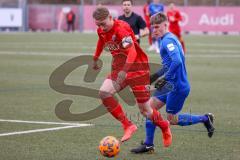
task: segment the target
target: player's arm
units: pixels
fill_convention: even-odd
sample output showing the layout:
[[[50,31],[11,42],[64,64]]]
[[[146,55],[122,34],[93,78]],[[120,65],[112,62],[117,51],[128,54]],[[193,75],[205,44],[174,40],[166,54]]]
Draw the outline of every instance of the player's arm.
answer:
[[[122,50],[124,50],[126,52],[127,56],[126,62],[123,68],[123,70],[118,73],[118,77],[116,81],[118,84],[122,83],[122,82],[126,77],[126,75],[132,64],[134,63],[137,56],[137,54],[134,44],[132,37],[129,35],[125,35],[127,36],[123,36],[121,44]]]
[[[125,51],[127,53],[127,57],[126,62],[123,68],[123,69],[126,73],[130,68],[131,66],[134,62],[137,56],[137,54],[134,44],[132,37],[130,35],[125,37],[122,40],[122,47]]]
[[[93,58],[93,67],[94,69],[98,69],[100,67],[97,66],[97,62],[103,50],[104,46],[104,42],[100,37],[99,35],[99,37],[96,48]]]
[[[160,69],[155,73],[150,76],[150,84],[152,84],[154,82],[160,77],[164,75],[164,68],[163,67]]]
[[[167,72],[166,72],[164,77],[167,81],[171,79],[175,78],[175,73],[177,69],[182,63],[182,61],[180,55],[181,54],[177,45],[175,41],[171,39],[167,39],[167,40],[163,42],[163,46],[165,50],[166,50],[171,59],[171,63]]]
[[[178,21],[182,21],[182,16],[180,12],[178,10],[175,15],[175,20]]]
[[[182,61],[180,55],[181,54],[175,41],[169,39],[162,43],[164,48],[167,52],[171,59],[171,63],[169,68],[167,72],[165,74],[165,69],[162,70],[165,75],[155,83],[155,88],[160,89],[164,86],[167,82],[168,81],[174,78],[175,78],[175,73],[178,67],[181,65]]]
[[[143,37],[147,36],[148,34],[149,36],[149,30],[146,25],[146,23],[141,16],[139,16],[138,21],[138,25],[140,29],[140,38]]]

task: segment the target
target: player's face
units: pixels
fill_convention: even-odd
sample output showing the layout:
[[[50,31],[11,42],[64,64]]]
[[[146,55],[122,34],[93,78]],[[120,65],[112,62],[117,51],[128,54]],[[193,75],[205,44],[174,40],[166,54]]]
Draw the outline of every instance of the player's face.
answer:
[[[104,20],[95,20],[95,24],[105,32],[109,31],[113,26],[113,21],[111,16],[109,16]]]
[[[153,30],[153,37],[159,38],[157,37],[163,37],[163,36],[167,31],[167,22],[164,22],[160,24],[155,24],[151,26]]]
[[[130,14],[128,13],[132,12],[132,5],[130,1],[124,1],[122,5],[123,9],[123,12],[127,14]]]
[[[174,6],[175,7],[173,3],[172,2],[169,6],[170,11],[171,10],[174,10]]]

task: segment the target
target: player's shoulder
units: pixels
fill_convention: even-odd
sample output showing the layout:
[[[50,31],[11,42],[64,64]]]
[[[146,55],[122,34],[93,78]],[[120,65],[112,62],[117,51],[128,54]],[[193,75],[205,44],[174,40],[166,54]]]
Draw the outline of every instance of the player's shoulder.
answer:
[[[176,37],[173,33],[169,32],[165,34],[162,38],[162,40],[163,42],[174,41],[176,40]]]
[[[140,15],[134,12],[132,12],[132,15],[135,17],[139,17]]]
[[[130,25],[126,22],[122,20],[115,20],[115,33],[120,36],[129,33],[127,34],[131,34],[131,29]]]
[[[98,35],[100,35],[104,33],[102,29],[99,27],[98,26],[97,31]]]
[[[133,13],[137,20],[138,19],[142,19],[142,16],[134,12]]]
[[[115,23],[114,21],[116,28],[116,29],[120,30],[125,29],[130,27],[128,23],[120,19],[116,20],[115,19]]]
[[[155,3],[151,2],[148,7],[151,8],[152,8],[154,4]]]
[[[124,19],[124,15],[120,15],[118,18],[118,20],[123,20]]]
[[[177,39],[175,35],[170,32],[169,32],[165,35],[164,36],[161,40],[162,40],[162,44],[164,48],[168,49],[169,51],[174,50],[174,46],[178,44],[176,43]]]

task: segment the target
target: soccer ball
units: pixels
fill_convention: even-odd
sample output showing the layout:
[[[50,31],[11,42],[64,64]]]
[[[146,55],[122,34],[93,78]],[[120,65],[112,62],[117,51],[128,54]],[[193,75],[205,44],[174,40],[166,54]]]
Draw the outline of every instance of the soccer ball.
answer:
[[[117,154],[118,156],[118,154],[120,150],[120,146],[119,142],[115,137],[111,136],[106,136],[108,137],[104,137],[101,141],[99,145],[99,150],[102,155],[106,157],[115,157]]]

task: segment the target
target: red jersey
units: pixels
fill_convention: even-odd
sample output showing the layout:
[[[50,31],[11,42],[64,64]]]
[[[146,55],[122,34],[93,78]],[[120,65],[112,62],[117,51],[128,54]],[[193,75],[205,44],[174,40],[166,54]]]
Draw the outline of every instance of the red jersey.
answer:
[[[112,72],[116,73],[122,70],[126,70],[125,69],[127,63],[127,70],[125,71],[132,72],[142,70],[146,70],[150,71],[148,67],[146,69],[146,65],[148,66],[148,60],[147,56],[144,52],[140,47],[136,40],[135,36],[131,28],[126,22],[119,20],[114,20],[114,24],[112,28],[107,32],[105,32],[100,28],[99,27],[97,31],[99,38],[97,45],[96,51],[94,56],[94,60],[97,60],[101,54],[104,48],[108,50],[111,54],[113,58],[112,63]],[[129,44],[131,44],[130,47],[124,47]],[[134,67],[138,67],[139,68],[134,68]],[[136,64],[138,65],[133,65]]]
[[[173,9],[175,10],[167,11],[167,15],[169,22],[169,31],[173,33],[178,36],[179,35],[181,34],[181,29],[179,23],[181,20],[182,22],[182,17],[180,13],[177,9]]]

